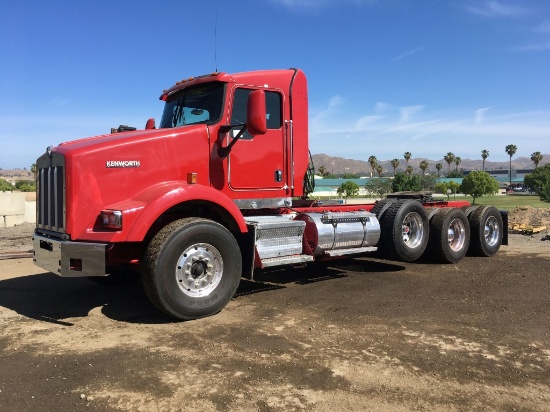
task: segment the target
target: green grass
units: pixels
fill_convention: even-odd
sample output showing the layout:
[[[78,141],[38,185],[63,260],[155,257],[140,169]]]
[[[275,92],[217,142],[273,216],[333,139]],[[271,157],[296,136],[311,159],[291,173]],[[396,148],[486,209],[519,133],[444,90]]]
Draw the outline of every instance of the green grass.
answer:
[[[539,197],[535,195],[500,195],[496,196],[488,196],[478,197],[475,204],[480,205],[491,205],[496,207],[499,209],[508,210],[517,207],[521,207],[528,206],[538,208],[550,208],[550,203],[541,201]],[[466,200],[472,203],[474,199],[470,196],[466,196],[459,194],[455,198],[451,195],[449,200]],[[352,198],[349,203],[360,203],[362,198],[358,197],[356,198]],[[447,200],[447,196],[437,195],[436,193],[435,197],[441,199]],[[326,200],[330,198],[327,196],[319,196],[317,200]]]
[[[499,209],[503,209],[508,210],[517,207],[521,207],[528,206],[538,208],[550,208],[550,203],[541,201],[538,196],[518,195],[500,195],[498,196],[485,196],[477,198],[475,204],[482,205],[491,205],[496,207]],[[473,199],[469,196],[461,196],[461,199],[469,200],[471,204]]]

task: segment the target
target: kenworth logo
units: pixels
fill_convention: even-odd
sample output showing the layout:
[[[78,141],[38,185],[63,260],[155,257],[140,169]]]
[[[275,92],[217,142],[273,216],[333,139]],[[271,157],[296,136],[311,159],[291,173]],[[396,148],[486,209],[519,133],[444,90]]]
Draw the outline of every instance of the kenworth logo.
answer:
[[[107,161],[106,163],[106,167],[109,168],[117,168],[136,167],[140,167],[140,161],[136,160],[125,160],[121,161]]]

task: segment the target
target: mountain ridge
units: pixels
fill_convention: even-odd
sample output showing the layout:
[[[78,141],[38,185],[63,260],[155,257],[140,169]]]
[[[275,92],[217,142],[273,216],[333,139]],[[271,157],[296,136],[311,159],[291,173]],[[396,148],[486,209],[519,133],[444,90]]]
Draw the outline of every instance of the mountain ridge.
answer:
[[[368,161],[336,157],[321,153],[312,155],[313,163],[317,174],[320,167],[323,165],[327,173],[338,175],[349,173],[356,174],[363,176],[370,176],[372,169]],[[410,158],[408,164],[417,171],[421,170],[419,166],[421,161],[427,160],[429,164],[427,171],[437,173],[435,166],[440,162],[443,166],[440,173],[445,174],[449,168],[448,164],[442,159],[438,160],[433,160],[425,158]],[[534,162],[528,157],[519,157],[512,160],[512,169],[516,170],[521,169],[534,169]],[[459,170],[482,170],[483,160],[462,159],[462,161],[458,167]],[[509,161],[497,162],[493,162],[488,159],[485,162],[485,170],[509,170]],[[384,172],[393,171],[391,164],[391,160],[378,160],[378,162],[383,168]],[[543,160],[538,164],[541,166],[550,162],[550,154],[543,154]],[[407,163],[402,157],[397,171],[404,171]],[[455,170],[456,166],[454,162],[450,166],[451,171]]]

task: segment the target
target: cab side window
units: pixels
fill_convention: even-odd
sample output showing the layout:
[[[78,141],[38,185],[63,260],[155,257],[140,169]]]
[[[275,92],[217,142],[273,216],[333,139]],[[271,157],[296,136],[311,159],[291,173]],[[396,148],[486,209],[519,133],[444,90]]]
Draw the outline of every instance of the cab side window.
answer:
[[[282,109],[281,95],[279,93],[270,91],[265,91],[266,105],[266,120],[268,129],[279,129],[282,124],[282,117],[281,113]],[[244,124],[246,123],[246,118],[247,102],[248,96],[252,89],[239,88],[235,90],[233,107],[231,121],[231,125]],[[253,136],[246,132],[242,136],[243,139],[251,139]],[[233,138],[238,133],[238,129],[233,129],[232,134]]]

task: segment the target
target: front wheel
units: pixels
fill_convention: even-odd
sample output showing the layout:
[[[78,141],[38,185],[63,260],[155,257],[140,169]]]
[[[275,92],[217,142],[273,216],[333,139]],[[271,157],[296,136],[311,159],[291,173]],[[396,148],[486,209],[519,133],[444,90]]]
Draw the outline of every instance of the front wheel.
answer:
[[[183,320],[197,319],[215,314],[225,307],[237,290],[242,272],[242,265],[240,249],[234,237],[226,228],[215,222],[204,219],[187,218],[175,221],[160,230],[150,243],[145,255],[143,283],[145,291],[151,301],[157,308],[170,315]]]

